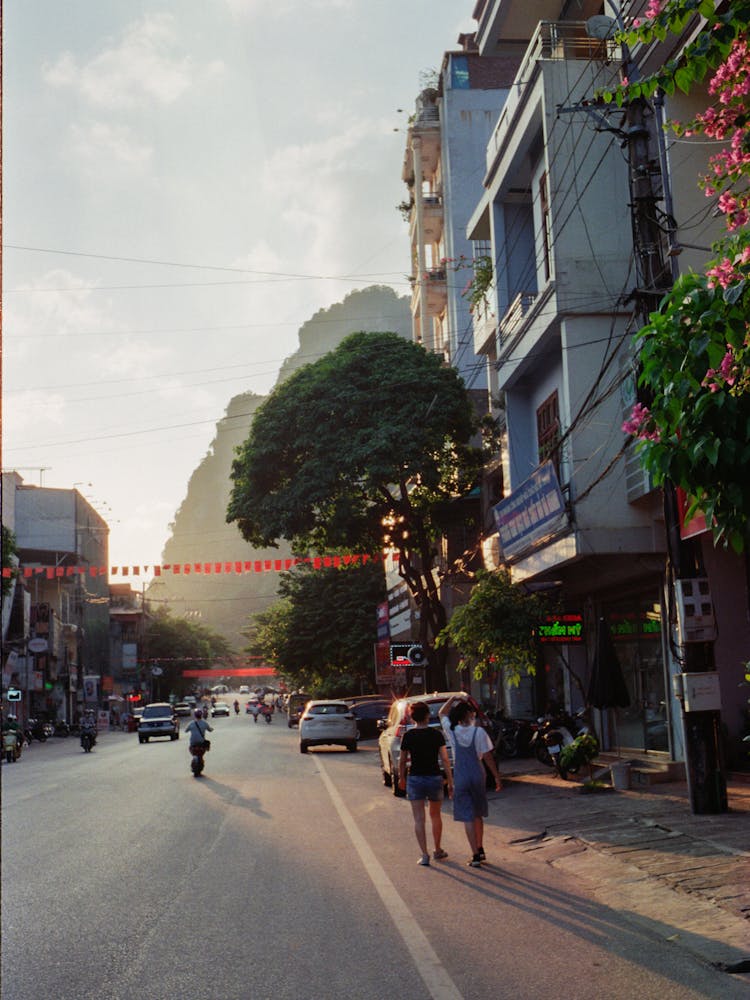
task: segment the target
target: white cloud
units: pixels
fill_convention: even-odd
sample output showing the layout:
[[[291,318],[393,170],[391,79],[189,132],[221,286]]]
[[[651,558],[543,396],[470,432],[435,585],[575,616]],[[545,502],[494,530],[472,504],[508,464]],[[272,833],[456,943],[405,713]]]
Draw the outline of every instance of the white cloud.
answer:
[[[44,66],[44,80],[53,87],[73,89],[91,105],[112,110],[137,108],[151,104],[169,105],[175,102],[192,86],[224,71],[221,62],[215,60],[198,70],[189,56],[178,54],[174,17],[164,13],[146,15],[126,28],[121,39],[110,43],[87,62],[78,63],[72,53],[64,52],[55,63]]]
[[[257,15],[282,17],[299,12],[299,0],[277,0],[271,8],[266,0],[220,0],[234,17],[253,17]],[[306,0],[306,6],[308,10],[332,10],[336,11],[352,9],[355,5],[355,0]]]
[[[153,156],[153,148],[138,141],[134,133],[128,126],[99,121],[93,121],[83,125],[71,125],[66,151],[86,175],[99,178],[110,176],[113,170],[142,175],[147,171]]]

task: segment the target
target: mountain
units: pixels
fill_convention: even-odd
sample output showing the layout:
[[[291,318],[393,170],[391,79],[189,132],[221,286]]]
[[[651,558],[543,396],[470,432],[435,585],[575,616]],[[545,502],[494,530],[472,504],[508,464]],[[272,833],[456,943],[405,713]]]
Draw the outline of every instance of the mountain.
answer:
[[[256,550],[242,539],[235,524],[227,524],[225,519],[231,488],[230,472],[236,449],[246,439],[254,414],[265,397],[249,392],[232,397],[207,453],[190,477],[185,498],[177,511],[162,553],[162,563],[211,563],[212,574],[168,575],[154,579],[147,590],[147,600],[153,604],[167,603],[173,614],[192,617],[224,635],[239,653],[247,643],[241,632],[253,615],[268,608],[276,598],[279,573],[275,570],[238,574],[213,573],[215,563],[285,559],[290,553],[289,546],[283,541],[277,549]],[[299,368],[314,361],[337,346],[348,334],[358,331],[393,331],[411,340],[411,323],[409,300],[385,286],[374,286],[350,293],[340,302],[317,312],[298,329],[299,348],[282,364],[276,384],[280,384]]]

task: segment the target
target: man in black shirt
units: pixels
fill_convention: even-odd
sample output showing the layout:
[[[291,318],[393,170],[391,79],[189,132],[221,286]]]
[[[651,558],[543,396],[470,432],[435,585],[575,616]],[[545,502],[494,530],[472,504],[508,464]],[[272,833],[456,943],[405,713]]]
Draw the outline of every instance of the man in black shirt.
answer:
[[[444,859],[448,854],[441,848],[442,824],[443,777],[439,763],[441,759],[448,788],[448,796],[452,795],[453,781],[449,757],[442,730],[429,725],[430,713],[428,705],[422,701],[411,705],[411,716],[416,726],[407,730],[402,740],[399,762],[399,787],[405,789],[412,808],[415,834],[422,852],[418,865],[429,866],[430,858],[427,848],[425,816],[425,802],[429,801],[430,819],[435,848],[432,856],[437,860]],[[407,763],[410,768],[407,781]]]

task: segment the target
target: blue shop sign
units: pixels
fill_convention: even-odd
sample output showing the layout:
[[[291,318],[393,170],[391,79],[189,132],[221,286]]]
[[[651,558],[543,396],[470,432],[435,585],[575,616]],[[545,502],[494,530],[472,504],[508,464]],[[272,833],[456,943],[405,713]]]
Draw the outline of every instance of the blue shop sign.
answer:
[[[553,463],[548,461],[535,470],[511,495],[498,503],[493,509],[495,521],[504,557],[508,559],[518,556],[530,548],[537,542],[567,527],[567,517],[563,500]]]

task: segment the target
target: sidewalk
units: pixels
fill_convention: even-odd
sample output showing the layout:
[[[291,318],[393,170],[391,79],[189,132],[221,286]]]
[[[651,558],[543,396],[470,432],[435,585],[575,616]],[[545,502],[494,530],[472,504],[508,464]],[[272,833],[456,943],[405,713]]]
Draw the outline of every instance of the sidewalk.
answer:
[[[503,842],[515,851],[534,852],[539,859],[574,874],[602,903],[627,912],[666,940],[687,948],[706,962],[730,972],[738,967],[750,977],[750,784],[734,778],[728,785],[729,812],[717,815],[693,815],[685,781],[672,781],[625,791],[610,789],[599,793],[581,794],[583,775],[562,782],[551,769],[531,758],[500,761],[504,790],[491,798],[489,825],[497,829]]]

